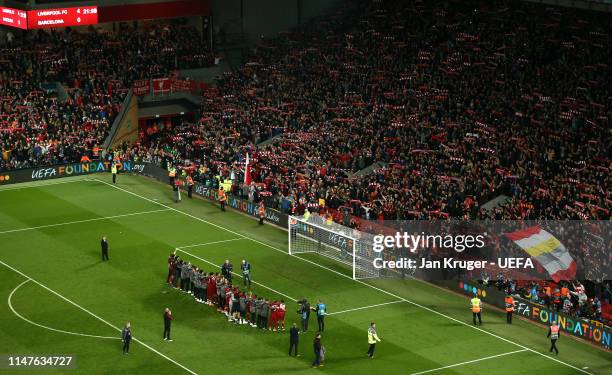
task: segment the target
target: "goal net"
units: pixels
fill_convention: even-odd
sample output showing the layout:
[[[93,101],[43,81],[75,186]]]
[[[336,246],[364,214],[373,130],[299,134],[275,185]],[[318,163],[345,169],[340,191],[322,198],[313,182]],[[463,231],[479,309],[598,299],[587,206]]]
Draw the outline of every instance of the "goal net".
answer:
[[[302,217],[290,216],[289,221],[289,254],[310,253],[316,253],[347,265],[351,267],[353,279],[359,279],[379,277],[379,270],[374,267],[374,259],[379,256],[372,250],[372,235],[362,232],[334,223],[328,224],[320,215],[312,215],[306,220]]]

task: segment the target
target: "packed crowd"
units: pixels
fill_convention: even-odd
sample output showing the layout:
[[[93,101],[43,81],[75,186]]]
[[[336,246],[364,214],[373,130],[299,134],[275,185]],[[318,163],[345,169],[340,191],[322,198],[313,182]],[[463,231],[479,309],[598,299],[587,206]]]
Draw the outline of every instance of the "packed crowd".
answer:
[[[558,284],[550,282],[537,282],[533,281],[526,283],[518,283],[512,280],[504,280],[502,275],[502,279],[497,281],[498,288],[512,295],[517,294],[524,298],[575,318],[592,319],[605,322],[609,325],[609,316],[606,320],[602,315],[602,302],[611,301],[612,295],[609,288],[609,285],[603,301],[597,297],[589,298],[585,286],[578,281],[568,282],[563,281]]]
[[[612,201],[610,194],[610,55],[605,50],[610,41],[605,15],[519,2],[405,2],[404,1],[348,2],[341,11],[297,31],[285,33],[258,46],[257,51],[239,71],[225,75],[216,88],[203,98],[202,115],[197,123],[186,123],[159,134],[127,152],[148,161],[181,165],[199,181],[215,188],[219,176],[233,178],[233,193],[259,200],[288,213],[303,214],[305,210],[324,211],[327,207],[368,219],[391,220],[464,218],[504,220],[609,220]],[[612,254],[598,242],[610,234],[605,225],[592,235],[564,241],[588,279],[600,282],[587,285],[590,295],[602,295],[595,291],[610,274]],[[253,185],[240,185],[247,152],[251,159]],[[500,241],[500,250],[510,256],[521,251]],[[481,205],[503,194],[506,201],[485,209]],[[585,314],[592,310],[588,301],[573,307]]]
[[[247,153],[252,157],[255,186],[288,211],[324,203],[326,207],[347,209],[357,216],[378,219],[488,218],[493,219],[606,219],[610,217],[609,100],[610,56],[605,50],[610,41],[604,16],[570,9],[550,8],[523,2],[428,2],[378,1],[374,2],[347,2],[338,13],[300,30],[263,43],[243,68],[219,81],[218,91],[204,98],[202,119],[196,124],[186,124],[154,139],[151,149],[134,151],[152,159],[171,157],[178,164],[202,166],[203,181],[211,181],[210,175],[239,175]],[[480,205],[504,193],[510,202],[485,211]],[[384,166],[363,174],[352,174],[377,162]],[[259,142],[273,138],[266,146],[257,146]]]
[[[26,33],[19,39],[13,39],[0,48],[0,152],[0,171],[65,162],[79,162],[82,157],[97,158],[100,147],[107,136],[114,118],[120,112],[122,102],[135,79],[163,77],[178,69],[207,66],[212,64],[212,56],[194,29],[180,24],[164,24],[135,30],[123,25],[116,33],[93,29],[80,33],[73,30]]]
[[[232,283],[233,265],[227,260],[222,266],[220,272],[207,272],[193,264],[180,258],[176,253],[171,253],[168,259],[168,274],[166,282],[173,287],[193,296],[197,302],[216,307],[217,311],[224,314],[230,322],[237,324],[248,324],[252,327],[273,331],[284,331],[286,306],[284,300],[271,300],[259,297],[250,291],[250,273],[251,265],[243,259],[241,266],[242,276],[247,291],[243,291],[236,285]]]
[[[203,98],[201,115],[195,123],[185,123],[142,138],[138,144],[122,151],[125,158],[177,165],[193,174],[194,179],[215,188],[220,178],[235,177],[232,193],[267,202],[285,212],[303,214],[305,210],[338,209],[362,218],[391,220],[464,218],[483,219],[609,220],[611,216],[610,131],[610,37],[607,15],[567,8],[551,8],[525,1],[346,1],[336,13],[271,40],[263,40],[244,67],[224,77]],[[101,144],[132,80],[166,75],[175,69],[209,65],[212,60],[189,27],[164,26],[156,28],[108,33],[36,33],[1,49],[0,170],[81,159]],[[582,251],[581,258],[601,260],[598,267],[609,270],[612,259],[607,247],[580,242],[571,251]],[[40,84],[58,81],[65,85],[69,97],[64,101]],[[253,185],[240,185],[247,153],[251,162]],[[508,196],[506,202],[484,210],[482,205],[500,195]]]

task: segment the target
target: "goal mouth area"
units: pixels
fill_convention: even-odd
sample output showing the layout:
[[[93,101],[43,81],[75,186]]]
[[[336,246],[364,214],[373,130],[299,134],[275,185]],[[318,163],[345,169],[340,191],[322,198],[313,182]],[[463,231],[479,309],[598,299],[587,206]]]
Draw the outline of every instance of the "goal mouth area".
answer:
[[[348,266],[352,269],[352,279],[380,278],[380,270],[374,267],[375,254],[373,247],[372,235],[335,223],[328,223],[321,216],[314,214],[308,218],[293,216],[289,216],[289,228],[288,235],[289,251],[290,255],[310,253],[315,253]]]

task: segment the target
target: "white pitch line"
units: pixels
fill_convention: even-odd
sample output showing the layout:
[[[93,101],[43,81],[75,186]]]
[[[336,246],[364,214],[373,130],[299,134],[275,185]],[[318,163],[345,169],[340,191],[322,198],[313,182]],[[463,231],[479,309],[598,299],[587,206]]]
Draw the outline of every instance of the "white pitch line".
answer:
[[[244,240],[246,238],[236,238],[232,239],[222,240],[197,244],[182,246],[176,248],[178,249],[182,249],[186,248],[197,247],[215,244],[229,242],[240,240]]]
[[[265,285],[257,282],[255,281],[251,281],[252,283],[260,286],[273,292],[286,298],[287,298],[292,301],[297,302],[297,299],[294,298],[276,290]],[[183,250],[181,248],[177,248],[177,252],[178,251],[182,252],[192,257],[204,262],[208,264],[216,267],[220,267],[220,266],[214,263]],[[231,273],[233,274],[241,278],[242,278],[242,275],[240,275],[234,272]]]
[[[585,370],[527,347],[476,326],[470,324],[410,300],[404,298],[378,287],[360,280],[356,280],[347,275],[332,269],[296,255],[292,255],[274,246],[226,228],[198,217],[177,209],[130,191],[104,181],[97,179],[92,179],[94,180],[148,201],[155,203],[187,216],[215,227],[251,240],[255,242],[284,254],[303,261],[354,281],[358,283],[404,301],[415,306],[433,313],[440,316],[481,332],[534,353],[588,375],[594,375]]]
[[[1,264],[19,274],[25,278],[33,282],[52,293],[60,298],[76,307],[85,312],[119,332],[123,331],[122,330],[106,320],[87,309],[69,299],[65,297],[61,294],[51,289],[40,282],[30,277],[19,270],[0,260],[0,264]],[[189,373],[193,375],[198,375],[197,373],[181,364],[173,359],[160,352],[154,348],[143,342],[133,337],[132,339],[136,342],[155,353],[181,368]]]
[[[467,364],[469,364],[487,360],[504,356],[506,356],[522,352],[528,351],[528,349],[523,349],[490,356],[481,358],[469,361],[467,361],[437,368],[413,373],[409,375],[419,375],[439,371],[445,369],[461,366]]]
[[[0,188],[0,192],[5,191],[15,190],[19,190],[31,188],[36,188],[56,185],[63,184],[79,182],[88,181],[84,179],[74,179],[72,180],[65,180],[54,182],[44,183],[40,183],[29,185],[23,186],[19,185],[17,186],[7,185]]]
[[[430,370],[427,370],[419,372],[414,372],[409,375],[416,375],[427,374],[431,372],[435,372],[449,368],[456,367],[478,362],[485,361],[488,359],[503,357],[508,355],[525,352],[530,351],[527,349],[520,349],[522,350],[517,350],[510,352],[494,355],[489,356],[458,363],[453,364],[455,365],[450,365],[442,367],[434,368]]]
[[[152,210],[132,213],[101,217],[89,219],[75,221],[60,223],[31,227],[0,231],[0,235],[3,234],[13,233],[39,229],[53,227],[75,224],[82,223],[104,220],[125,217],[148,214],[152,213],[168,211],[168,209],[160,209],[156,210]]]
[[[12,290],[8,297],[7,302],[10,309],[16,316],[29,323],[35,326],[52,331],[72,335],[86,337],[104,339],[108,339],[121,340],[121,337],[111,336],[103,336],[86,334],[68,331],[63,330],[50,327],[37,323],[23,316],[15,310],[12,304],[12,298],[15,293],[25,284],[31,281],[31,279],[27,279]]]
[[[372,308],[383,306],[387,305],[400,303],[404,303],[406,301],[401,300],[397,300],[397,301],[388,302],[366,306],[350,309],[345,310],[336,312],[328,313],[325,315],[336,315],[354,311],[362,310]]]

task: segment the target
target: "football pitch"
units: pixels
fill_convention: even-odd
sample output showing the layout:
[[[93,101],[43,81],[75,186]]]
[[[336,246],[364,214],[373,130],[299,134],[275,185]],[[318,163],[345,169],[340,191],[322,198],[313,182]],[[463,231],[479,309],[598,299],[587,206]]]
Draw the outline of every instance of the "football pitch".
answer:
[[[33,184],[10,185],[0,188],[0,355],[75,356],[74,368],[1,370],[6,373],[83,374],[294,374],[320,372],[331,374],[579,374],[612,374],[612,354],[563,335],[559,341],[560,356],[549,354],[545,328],[518,319],[509,327],[502,312],[485,308],[482,327],[472,327],[467,298],[419,281],[380,279],[352,281],[350,268],[313,254],[287,255],[287,232],[270,225],[259,226],[256,220],[233,211],[221,212],[215,204],[196,199],[173,203],[170,187],[143,177],[120,175],[116,186],[111,185],[108,174],[92,177],[51,180]],[[168,255],[178,247],[179,255],[207,271],[217,272],[225,259],[230,259],[237,269],[242,258],[252,263],[253,292],[268,299],[284,299],[287,304],[286,325],[299,321],[296,300],[325,301],[329,314],[321,341],[327,350],[325,367],[311,369],[316,318],[312,315],[309,332],[300,336],[300,357],[288,357],[289,333],[264,331],[245,325],[234,325],[212,307],[195,302],[192,297],[165,285]],[[377,345],[375,360],[366,358],[368,325],[375,320],[382,343]],[[173,342],[162,341],[163,308],[170,307],[175,317],[172,328]],[[120,331],[126,321],[131,322],[134,338],[129,355],[122,355]],[[108,236],[110,262],[101,262],[100,237]]]

